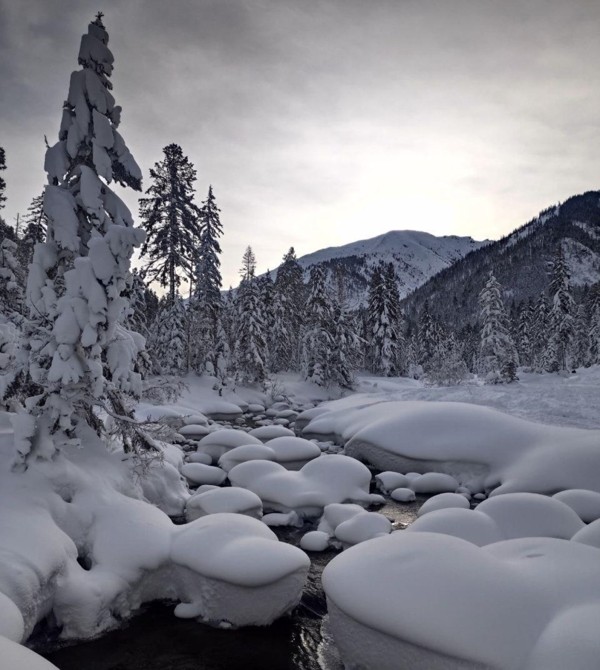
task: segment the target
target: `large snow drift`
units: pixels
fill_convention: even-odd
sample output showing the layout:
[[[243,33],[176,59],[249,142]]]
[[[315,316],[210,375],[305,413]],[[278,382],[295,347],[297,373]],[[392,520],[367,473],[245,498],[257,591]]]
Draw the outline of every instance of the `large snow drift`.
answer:
[[[368,462],[382,470],[427,472],[434,471],[450,474],[473,492],[494,490],[494,494],[518,491],[553,493],[566,489],[586,489],[600,492],[600,479],[596,476],[600,469],[600,431],[541,425],[484,407],[462,403],[410,401],[377,402],[361,395],[328,404],[329,412],[320,414],[310,421],[303,432],[312,436],[336,436],[346,442],[346,454]]]
[[[331,628],[346,668],[367,667],[388,670],[409,666],[412,670],[438,670],[499,668],[505,670],[593,670],[600,659],[600,638],[591,622],[600,619],[600,565],[598,549],[567,540],[544,538],[525,538],[503,541],[481,548],[457,538],[431,533],[406,533],[401,531],[352,547],[334,559],[323,572],[323,583],[327,597]]]

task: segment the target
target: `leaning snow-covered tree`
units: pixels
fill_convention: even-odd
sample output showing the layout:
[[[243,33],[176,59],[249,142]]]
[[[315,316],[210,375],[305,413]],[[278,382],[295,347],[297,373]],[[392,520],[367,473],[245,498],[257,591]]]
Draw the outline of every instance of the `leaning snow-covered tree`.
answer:
[[[134,228],[131,213],[109,185],[114,182],[141,191],[141,172],[118,131],[121,113],[111,93],[112,86],[113,56],[107,45],[109,39],[100,12],[82,38],[78,60],[82,68],[71,75],[68,97],[64,104],[58,142],[47,149],[45,161],[48,182],[44,195],[44,210],[48,220],[46,241],[36,245],[28,279],[26,296],[30,314],[26,329],[29,357],[29,373],[36,392],[26,400],[26,411],[16,416],[17,465],[24,466],[31,457],[50,458],[65,445],[83,445],[94,435],[103,435],[105,429],[97,410],[109,413],[124,426],[135,423],[126,407],[125,394],[139,394],[141,378],[135,367],[135,359],[145,340],[121,326],[120,319],[128,303],[122,295],[127,286],[132,251],[144,241],[144,231]],[[140,431],[124,429],[124,450],[136,450],[144,438]]]

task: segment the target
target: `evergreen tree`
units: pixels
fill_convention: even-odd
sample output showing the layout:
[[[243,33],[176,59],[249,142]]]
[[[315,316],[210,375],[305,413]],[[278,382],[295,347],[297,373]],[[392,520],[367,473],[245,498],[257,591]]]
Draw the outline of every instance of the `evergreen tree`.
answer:
[[[300,368],[302,319],[306,300],[306,288],[304,284],[304,273],[296,258],[295,250],[292,246],[284,256],[282,262],[277,271],[275,282],[275,292],[278,297],[279,304],[278,309],[282,310],[281,317],[281,323],[285,322],[287,334],[286,340],[290,343],[281,345],[289,352],[287,359],[278,358],[286,361],[283,369],[297,370]]]
[[[0,313],[7,316],[12,320],[16,322],[20,322],[20,318],[23,312],[23,288],[25,277],[23,266],[18,260],[17,256],[18,252],[17,243],[7,238],[0,243]]]
[[[600,363],[600,283],[596,283],[590,288],[589,303],[589,324],[588,347],[588,352],[587,359],[590,364],[596,364]]]
[[[327,368],[327,380],[344,388],[352,388],[354,381],[354,373],[357,367],[359,358],[361,341],[356,332],[355,324],[351,316],[341,303],[336,300],[333,304],[333,314],[331,340],[331,348]]]
[[[6,200],[6,196],[4,194],[6,186],[6,182],[2,176],[0,176],[0,209],[2,209]],[[6,170],[6,157],[4,148],[0,146],[0,172]]]
[[[428,299],[426,300],[419,318],[418,335],[418,362],[426,373],[430,368],[431,362],[443,337],[442,329],[438,322],[434,319],[430,311]]]
[[[479,371],[486,376],[489,381],[513,381],[516,377],[517,353],[508,329],[508,322],[502,298],[502,288],[492,273],[490,273],[488,280],[479,297],[482,324],[479,360]]]
[[[574,324],[574,333],[571,348],[570,357],[572,366],[576,368],[580,367],[589,366],[590,334],[590,320],[587,306],[583,303],[578,305],[575,311]]]
[[[193,297],[190,311],[191,325],[190,323],[191,335],[190,342],[193,365],[198,372],[206,370],[212,373],[216,372],[217,358],[222,357],[221,347],[218,338],[222,328],[220,322],[223,305],[221,295],[222,281],[219,256],[221,252],[219,240],[223,232],[219,214],[220,210],[217,206],[212,188],[210,185],[207,199],[203,202],[200,212],[200,238],[197,255]]]
[[[23,265],[28,266],[31,262],[33,258],[33,251],[36,244],[44,242],[48,223],[47,216],[45,215],[43,205],[44,197],[43,192],[34,198],[29,206],[25,220],[25,228],[21,242],[19,246],[19,258]]]
[[[267,377],[267,347],[266,343],[264,313],[260,297],[260,292],[258,282],[255,276],[256,261],[252,248],[248,246],[243,256],[242,265],[240,272],[242,278],[236,298],[237,320],[236,326],[235,355],[235,365],[238,378],[242,383],[262,383]]]
[[[523,366],[532,366],[534,357],[533,329],[534,309],[531,300],[522,302],[517,314],[517,328],[516,326],[517,336],[516,341],[519,360]]]
[[[544,358],[546,353],[548,337],[548,305],[546,297],[543,292],[535,304],[532,322],[532,334],[534,367],[537,372],[542,372],[545,368],[545,363]]]
[[[373,372],[389,376],[398,374],[397,364],[400,357],[399,352],[398,324],[399,318],[399,302],[396,289],[396,302],[391,290],[386,268],[379,264],[373,269],[369,290],[368,317],[368,337],[369,348],[367,360],[369,369]]]
[[[323,268],[317,265],[312,267],[309,284],[309,291],[305,311],[306,331],[303,337],[303,371],[306,379],[320,385],[325,386],[331,382],[331,371],[329,367],[331,351],[333,347],[333,342],[331,334],[331,326],[333,319],[333,306],[329,297],[326,285],[326,277]]]
[[[449,386],[458,385],[468,377],[468,369],[464,357],[464,348],[462,343],[456,338],[454,334],[450,334],[439,341],[430,363],[427,379],[429,383],[441,386]]]
[[[153,183],[146,192],[149,197],[140,199],[140,217],[147,236],[142,248],[142,255],[147,257],[144,273],[150,282],[158,281],[161,286],[168,287],[169,299],[173,302],[183,279],[191,279],[194,272],[194,266],[197,256],[197,241],[201,238],[200,211],[193,201],[196,170],[177,144],[170,144],[163,149],[164,159],[156,164],[150,172]]]
[[[112,181],[141,190],[141,172],[118,131],[121,112],[110,92],[114,58],[107,46],[108,36],[99,13],[82,38],[78,61],[82,69],[72,74],[68,97],[64,105],[58,142],[47,150],[45,160],[48,182],[44,194],[44,210],[48,218],[47,240],[36,245],[27,283],[27,302],[31,311],[26,333],[29,356],[29,375],[36,388],[26,404],[28,414],[17,414],[15,430],[17,465],[26,466],[30,455],[50,458],[64,445],[84,445],[92,435],[104,436],[104,425],[96,411],[98,407],[112,415],[120,426],[126,452],[148,444],[142,432],[133,428],[124,393],[138,395],[142,380],[134,365],[140,342],[119,323],[128,301],[122,296],[127,287],[132,250],[143,242],[144,232],[134,228],[129,210],[109,185]]]
[[[148,344],[152,360],[157,364],[160,373],[168,375],[183,375],[187,370],[188,361],[187,316],[183,301],[178,294],[173,301],[167,296],[160,301],[157,317],[152,328],[152,333]]]
[[[560,244],[551,265],[551,280],[549,288],[551,299],[551,305],[548,317],[548,329],[549,345],[545,358],[546,370],[554,372],[567,369],[567,361],[569,346],[574,334],[574,302],[571,292],[569,271],[562,251],[562,247]]]
[[[292,369],[295,353],[295,336],[293,332],[293,324],[288,317],[294,308],[288,303],[289,299],[286,293],[276,290],[273,295],[272,310],[272,326],[269,331],[269,367],[274,372]]]

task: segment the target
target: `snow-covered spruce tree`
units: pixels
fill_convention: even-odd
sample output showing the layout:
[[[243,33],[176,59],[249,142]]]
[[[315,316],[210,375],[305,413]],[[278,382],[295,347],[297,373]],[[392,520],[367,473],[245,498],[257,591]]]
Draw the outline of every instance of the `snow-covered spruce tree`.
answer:
[[[44,210],[48,220],[47,239],[36,245],[27,283],[27,303],[31,311],[26,330],[29,357],[29,374],[36,391],[26,400],[26,413],[17,414],[15,423],[16,467],[25,467],[31,457],[50,458],[65,445],[84,445],[92,434],[104,435],[104,425],[96,412],[100,408],[115,417],[122,429],[125,451],[137,450],[144,439],[144,434],[133,427],[124,394],[138,394],[142,382],[133,364],[144,339],[134,337],[119,322],[128,304],[122,295],[127,287],[132,250],[143,242],[144,232],[134,228],[129,210],[109,186],[112,181],[141,190],[141,172],[118,131],[121,112],[110,91],[114,57],[107,46],[108,36],[99,13],[82,38],[78,60],[82,68],[71,75],[68,97],[64,105],[58,142],[46,150],[45,164],[48,180],[44,195]]]
[[[4,194],[6,186],[6,182],[2,176],[0,176],[0,209],[2,209],[6,200],[6,196]],[[4,148],[0,146],[0,172],[6,170],[6,157]]]
[[[536,372],[543,372],[545,369],[545,363],[544,359],[546,354],[548,338],[548,305],[546,295],[542,293],[535,304],[532,320],[533,365]]]
[[[309,284],[309,292],[304,313],[306,327],[303,337],[303,372],[306,379],[319,385],[326,386],[331,382],[332,378],[330,366],[330,359],[333,343],[331,334],[333,318],[333,305],[327,290],[325,272],[321,266],[316,265],[312,267]]]
[[[236,376],[240,382],[252,384],[261,383],[267,378],[267,350],[263,308],[261,303],[259,286],[255,276],[256,260],[251,247],[247,247],[243,257],[241,273],[242,279],[237,291],[236,300],[237,321],[236,326],[234,354],[234,363]]]
[[[549,345],[545,359],[545,369],[550,372],[555,372],[567,369],[569,347],[574,334],[574,301],[571,293],[569,272],[560,243],[551,265],[551,279],[549,289],[551,300],[551,305],[548,316],[548,331]]]
[[[372,277],[369,294],[367,339],[369,344],[369,361],[371,371],[388,376],[401,374],[407,367],[407,359],[402,331],[402,318],[396,273],[392,263],[379,265],[374,271]]]
[[[223,305],[221,295],[222,280],[219,257],[221,250],[219,239],[223,232],[219,211],[212,188],[210,185],[207,198],[202,204],[200,211],[200,236],[197,252],[193,285],[194,289],[190,309],[190,355],[194,369],[199,372],[208,371],[214,374],[217,364],[218,334],[222,309]]]
[[[352,388],[355,380],[355,372],[359,364],[361,349],[361,339],[356,332],[356,325],[352,316],[336,299],[333,303],[333,314],[331,340],[331,349],[327,366],[329,382],[337,384],[344,388]]]
[[[439,342],[430,363],[430,369],[426,379],[428,383],[440,386],[449,386],[458,385],[468,377],[468,370],[467,365],[464,359],[464,348],[462,343],[456,338],[454,334],[449,334]]]
[[[33,251],[36,244],[44,241],[45,239],[48,221],[43,208],[44,197],[43,192],[39,195],[34,197],[28,209],[24,222],[25,226],[22,238],[19,247],[19,251],[18,255],[19,259],[24,266],[28,266],[31,262],[33,258]]]
[[[287,359],[284,368],[291,370],[299,370],[301,361],[302,317],[306,300],[306,288],[304,282],[304,273],[296,258],[295,250],[292,246],[284,256],[281,264],[277,270],[275,282],[275,291],[279,298],[279,308],[283,310],[282,319],[286,324],[290,343],[290,355]]]
[[[521,365],[529,367],[533,365],[534,351],[533,334],[534,307],[531,300],[522,302],[518,311],[517,320],[517,337],[516,342],[518,355]]]
[[[168,295],[160,301],[157,314],[148,343],[151,360],[157,366],[160,373],[167,375],[182,375],[187,372],[188,358],[188,329],[186,309],[180,296],[177,293],[173,301]]]
[[[481,310],[480,317],[482,324],[478,370],[491,382],[509,382],[516,380],[517,355],[515,346],[508,329],[507,318],[502,297],[502,288],[491,271],[489,278],[479,297],[479,301]]]
[[[590,321],[588,309],[589,305],[583,303],[576,306],[574,321],[574,331],[573,338],[570,349],[570,355],[571,365],[575,368],[589,366],[590,332]]]
[[[0,242],[0,313],[6,316],[10,319],[21,325],[21,316],[23,313],[23,287],[25,280],[25,273],[23,264],[19,262],[18,255],[18,247],[17,243],[10,239],[6,238]]]
[[[588,305],[589,319],[588,347],[587,358],[588,364],[592,365],[600,363],[600,283],[596,283],[590,288],[589,297],[589,307]]]
[[[147,197],[140,199],[140,218],[147,235],[141,253],[146,259],[144,274],[149,282],[158,281],[161,286],[168,287],[168,296],[172,303],[184,277],[190,280],[193,276],[198,241],[201,235],[200,222],[200,209],[193,203],[196,172],[193,166],[177,144],[170,144],[163,149],[165,159],[156,163],[150,174],[153,183],[146,192]]]
[[[276,372],[293,369],[293,362],[296,351],[295,337],[293,331],[293,323],[290,322],[289,316],[293,309],[289,303],[289,299],[286,293],[275,290],[273,296],[271,311],[272,321],[272,326],[268,333],[269,364],[269,368],[272,372]]]
[[[425,372],[429,371],[430,367],[430,363],[443,337],[442,329],[439,323],[432,317],[428,300],[426,300],[419,316],[418,333],[418,362]]]

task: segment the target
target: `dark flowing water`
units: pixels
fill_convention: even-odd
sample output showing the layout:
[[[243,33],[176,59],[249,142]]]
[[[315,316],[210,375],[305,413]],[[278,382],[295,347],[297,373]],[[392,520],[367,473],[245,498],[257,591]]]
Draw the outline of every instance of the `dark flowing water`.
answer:
[[[311,553],[311,567],[301,603],[290,616],[280,619],[267,627],[248,627],[235,630],[219,630],[191,620],[176,618],[173,613],[174,604],[154,603],[144,607],[139,613],[120,628],[94,640],[57,648],[37,645],[37,650],[61,670],[304,670],[336,669],[335,659],[323,662],[323,643],[321,624],[326,611],[326,601],[321,585],[321,574],[325,566],[338,552]],[[417,510],[425,498],[412,503],[405,504],[389,501],[380,511],[393,521],[395,529],[403,528],[415,518]],[[305,526],[301,529],[275,529],[281,540],[297,545],[302,535],[310,529]]]

